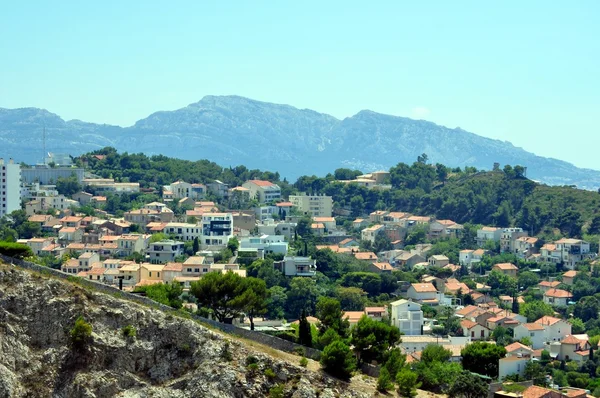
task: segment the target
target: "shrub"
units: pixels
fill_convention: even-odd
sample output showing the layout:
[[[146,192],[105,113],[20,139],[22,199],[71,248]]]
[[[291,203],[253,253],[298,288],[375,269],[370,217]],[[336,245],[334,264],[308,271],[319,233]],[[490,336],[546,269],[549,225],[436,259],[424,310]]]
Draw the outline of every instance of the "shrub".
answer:
[[[387,368],[383,367],[382,366],[377,382],[377,390],[381,392],[385,392],[390,390],[394,387],[393,383],[392,378]]]
[[[352,373],[356,366],[356,360],[350,348],[342,340],[336,340],[326,346],[322,354],[320,361],[325,371],[334,376],[344,380],[348,380],[351,377]]]
[[[269,397],[274,398],[283,398],[284,396],[284,389],[282,385],[276,385],[269,390]]]
[[[92,325],[86,322],[82,316],[77,318],[73,327],[70,331],[70,336],[71,342],[75,348],[84,348],[89,342],[91,337],[92,331]]]
[[[126,325],[121,329],[122,331],[123,336],[127,338],[135,338],[137,334],[136,328],[131,325]]]
[[[308,363],[308,362],[307,358],[303,356],[300,360],[299,364],[303,367],[307,367]]]
[[[28,245],[11,242],[0,242],[0,254],[21,259],[32,256],[34,254],[31,250]]]
[[[398,393],[405,397],[412,397],[416,396],[416,389],[420,387],[420,383],[418,383],[418,375],[414,372],[407,368],[403,368],[403,369],[399,371],[396,377],[396,381],[398,385]]]
[[[258,364],[259,360],[255,356],[251,355],[247,355],[245,363],[246,363],[246,366],[253,364]]]
[[[295,354],[299,355],[300,356],[305,356],[306,354],[306,350],[302,347],[295,347],[294,350]]]
[[[253,372],[258,370],[258,364],[256,363],[251,363],[246,366],[246,367],[249,371]]]
[[[276,376],[275,372],[270,368],[266,368],[268,369],[265,369],[264,374],[268,379],[274,379]]]

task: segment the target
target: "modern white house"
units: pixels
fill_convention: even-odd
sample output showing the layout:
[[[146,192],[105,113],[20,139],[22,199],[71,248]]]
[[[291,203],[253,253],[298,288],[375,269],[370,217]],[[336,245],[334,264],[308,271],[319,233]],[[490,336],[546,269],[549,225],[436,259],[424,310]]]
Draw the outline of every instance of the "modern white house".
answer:
[[[246,249],[253,248],[263,252],[263,254],[281,254],[285,255],[288,251],[288,242],[285,241],[285,237],[281,235],[263,235],[259,237],[252,237],[244,238],[240,240],[240,249]]]
[[[202,238],[200,243],[202,247],[213,246],[226,246],[230,239],[233,238],[233,215],[230,213],[206,213],[202,215]]]
[[[21,166],[12,159],[7,162],[0,158],[0,218],[12,212],[21,208],[21,197],[22,193],[21,174]]]
[[[404,335],[422,335],[423,331],[424,317],[421,308],[421,304],[415,302],[410,300],[402,299],[390,303],[390,310],[391,312],[390,317],[392,325],[396,326]]]
[[[563,238],[555,242],[556,248],[561,254],[561,260],[564,266],[570,270],[574,269],[577,263],[589,257],[590,253],[590,244],[589,242],[578,239]]]
[[[177,256],[184,254],[184,243],[180,241],[167,240],[163,241],[151,243],[147,252],[149,258],[149,262],[153,264],[158,264],[170,262],[173,262]]]
[[[304,276],[311,277],[316,275],[317,268],[316,265],[316,260],[307,257],[297,256],[285,256],[283,260],[278,262],[274,262],[274,267],[280,271],[286,276]]]
[[[419,302],[428,302],[432,303],[437,302],[438,292],[435,286],[431,283],[414,283],[408,288],[407,295],[408,298]]]

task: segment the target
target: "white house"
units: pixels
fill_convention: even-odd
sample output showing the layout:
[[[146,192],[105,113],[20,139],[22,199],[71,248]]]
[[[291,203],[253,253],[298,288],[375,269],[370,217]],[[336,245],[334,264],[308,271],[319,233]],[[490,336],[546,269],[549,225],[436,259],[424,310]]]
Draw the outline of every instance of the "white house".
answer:
[[[483,246],[486,241],[490,241],[499,242],[501,238],[502,230],[501,228],[491,227],[486,226],[478,230],[477,231],[476,241],[479,246]]]
[[[323,195],[310,195],[302,194],[300,195],[290,195],[289,200],[298,210],[304,214],[307,214],[313,217],[332,217],[333,202],[332,197]]]
[[[200,243],[202,247],[213,246],[226,246],[230,238],[233,238],[233,215],[230,213],[206,213],[202,215],[202,239]]]
[[[361,239],[365,241],[369,241],[372,243],[374,243],[377,236],[385,231],[385,226],[380,224],[379,224],[366,228],[361,231]]]
[[[532,341],[532,349],[539,349],[544,348],[546,339],[546,330],[545,326],[537,323],[524,323],[519,325],[514,328],[514,340],[520,340],[527,337]]]
[[[564,238],[555,242],[556,248],[561,254],[562,261],[565,267],[569,269],[573,269],[577,263],[589,257],[590,251],[590,243],[579,239]]]
[[[571,324],[565,320],[549,316],[545,316],[535,321],[535,323],[544,326],[545,330],[545,340],[548,342],[554,342],[559,341],[559,342],[567,336],[571,334]]]
[[[420,304],[406,299],[401,299],[390,303],[391,315],[390,317],[392,325],[396,326],[404,335],[422,335],[424,319]]]
[[[507,356],[499,360],[499,372],[498,379],[501,380],[505,379],[508,376],[517,374],[523,378],[526,365],[530,360],[531,362],[531,357]]]
[[[544,294],[543,299],[545,303],[555,306],[566,307],[571,300],[573,296],[570,292],[560,289],[555,288],[547,290]]]

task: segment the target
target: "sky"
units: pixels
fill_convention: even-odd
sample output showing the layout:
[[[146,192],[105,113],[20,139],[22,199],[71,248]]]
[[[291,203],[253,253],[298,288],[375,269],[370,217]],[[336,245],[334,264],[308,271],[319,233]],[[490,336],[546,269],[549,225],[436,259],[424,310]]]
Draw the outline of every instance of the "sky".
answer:
[[[569,161],[577,166],[600,169],[600,158],[597,149],[600,145],[600,2],[593,0],[570,2],[548,1],[393,1],[357,2],[349,0],[287,2],[279,1],[112,1],[33,1],[4,3],[0,12],[0,108],[38,107],[46,109],[64,118],[128,126],[158,110],[174,110],[200,100],[205,95],[239,95],[259,100],[308,108],[344,119],[363,109],[432,121],[452,128],[459,127],[483,136],[509,141],[536,154]]]

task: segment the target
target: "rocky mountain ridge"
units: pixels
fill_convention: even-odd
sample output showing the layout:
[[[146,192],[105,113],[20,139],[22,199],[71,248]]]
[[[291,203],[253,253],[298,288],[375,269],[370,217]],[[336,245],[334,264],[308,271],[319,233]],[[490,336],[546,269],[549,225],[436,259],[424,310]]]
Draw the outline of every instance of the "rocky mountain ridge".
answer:
[[[371,395],[320,373],[268,355],[203,327],[194,322],[50,278],[4,265],[0,265],[0,397],[222,397],[266,397],[274,386],[281,386],[286,397],[366,397]],[[92,341],[83,349],[75,349],[69,342],[69,332],[80,315],[93,326]],[[258,359],[258,369],[251,370],[244,364],[250,354]],[[136,331],[135,337],[126,337],[122,332],[123,326],[132,326]],[[269,377],[265,369],[272,369],[274,376]],[[224,351],[231,353],[231,360],[225,358]]]
[[[19,161],[33,163],[41,161],[43,152],[42,133],[44,125],[47,133],[46,151],[76,155],[107,146],[116,147],[119,151],[142,152],[150,155],[159,154],[192,160],[205,158],[227,167],[242,164],[248,167],[277,171],[290,179],[307,174],[323,175],[340,167],[359,168],[365,172],[388,168],[400,162],[412,163],[422,153],[427,153],[432,163],[441,163],[454,167],[474,166],[481,169],[491,169],[494,163],[520,165],[528,167],[528,177],[551,185],[576,185],[581,188],[596,189],[600,186],[600,171],[578,168],[568,162],[537,156],[507,142],[482,137],[459,128],[451,129],[430,122],[381,114],[366,110],[343,120],[307,109],[298,109],[291,106],[267,103],[236,96],[207,96],[198,102],[177,110],[156,112],[126,128],[116,126],[88,123],[76,120],[66,121],[48,111],[32,108],[8,110],[0,108],[0,157],[12,157]]]

